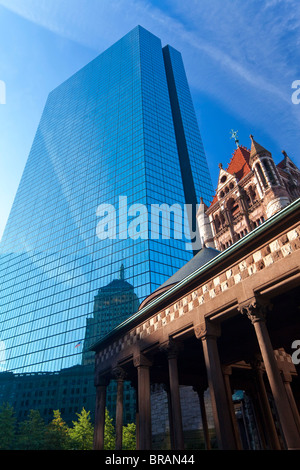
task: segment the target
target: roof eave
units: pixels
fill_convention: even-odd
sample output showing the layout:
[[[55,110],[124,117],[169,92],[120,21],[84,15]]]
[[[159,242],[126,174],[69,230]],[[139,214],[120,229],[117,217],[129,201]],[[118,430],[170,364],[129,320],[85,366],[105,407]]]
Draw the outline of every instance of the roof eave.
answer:
[[[116,327],[104,337],[100,340],[94,343],[89,349],[91,351],[97,351],[102,343],[104,344],[109,339],[116,335],[135,321],[140,318],[153,308],[158,306],[193,281],[207,270],[215,266],[216,264],[230,256],[241,247],[242,247],[248,243],[258,235],[263,233],[293,211],[300,208],[300,198],[299,198],[268,219],[261,225],[254,229],[242,238],[226,249],[181,281],[156,298],[140,310]]]

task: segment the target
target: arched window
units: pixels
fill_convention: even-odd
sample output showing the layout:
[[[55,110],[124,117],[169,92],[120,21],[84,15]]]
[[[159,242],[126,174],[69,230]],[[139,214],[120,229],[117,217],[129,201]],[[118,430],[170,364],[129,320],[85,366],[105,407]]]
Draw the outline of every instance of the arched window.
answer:
[[[221,223],[218,215],[217,214],[214,218],[214,222],[216,231],[217,233],[221,228]]]
[[[230,198],[228,202],[228,203],[227,207],[230,214],[232,218],[235,218],[240,212],[240,208],[238,202],[232,198]]]
[[[220,216],[220,222],[222,226],[222,228],[225,224],[225,218],[223,213],[221,213]]]
[[[257,198],[256,188],[255,190],[255,188],[251,186],[250,189],[250,196],[252,200],[252,202],[255,202]]]
[[[257,196],[255,188],[251,186],[249,186],[249,187],[246,194],[246,201],[248,205],[248,207],[252,206],[255,202],[257,198]]]
[[[259,163],[257,163],[255,167],[256,170],[259,178],[264,187],[265,188],[269,187],[268,186],[265,176]]]
[[[276,185],[277,183],[276,178],[273,171],[273,167],[272,169],[271,167],[268,160],[264,159],[265,160],[262,160],[263,165],[270,181],[272,185]]]

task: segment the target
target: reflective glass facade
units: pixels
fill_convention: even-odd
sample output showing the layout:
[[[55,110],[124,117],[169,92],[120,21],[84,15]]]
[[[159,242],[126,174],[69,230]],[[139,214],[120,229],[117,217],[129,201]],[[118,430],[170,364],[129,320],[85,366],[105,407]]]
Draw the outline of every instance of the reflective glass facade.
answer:
[[[28,408],[38,408],[46,419],[53,409],[60,408],[66,416],[75,418],[74,412],[93,406],[93,359],[87,348],[90,344],[137,310],[139,303],[192,257],[193,252],[187,248],[186,237],[176,236],[176,223],[170,237],[161,236],[162,222],[149,216],[153,204],[180,205],[198,203],[201,196],[208,204],[213,193],[200,135],[180,53],[168,46],[163,48],[159,39],[141,27],[137,27],[50,93],[28,159],[0,246],[0,316],[0,401],[10,401],[21,419]]]

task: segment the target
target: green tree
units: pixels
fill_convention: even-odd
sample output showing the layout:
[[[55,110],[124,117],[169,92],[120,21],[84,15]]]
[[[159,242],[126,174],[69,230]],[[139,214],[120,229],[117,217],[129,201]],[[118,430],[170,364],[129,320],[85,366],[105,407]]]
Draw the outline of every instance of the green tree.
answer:
[[[70,442],[69,429],[67,425],[62,418],[59,410],[53,410],[53,414],[54,416],[52,421],[48,424],[45,437],[46,441],[45,445],[46,445],[47,450],[67,450],[70,446]]]
[[[22,450],[45,450],[45,445],[46,425],[40,414],[39,410],[29,410],[28,418],[19,424],[18,441],[18,448]]]
[[[73,449],[78,450],[93,450],[93,436],[94,432],[90,417],[90,411],[86,411],[83,407],[81,413],[77,413],[78,419],[77,421],[73,421],[73,428],[69,428],[69,435],[71,439],[71,445]]]
[[[122,446],[123,450],[136,450],[136,426],[134,423],[130,423],[123,427],[123,434],[122,438],[123,442]]]
[[[113,420],[114,419],[110,418],[109,412],[106,407],[105,412],[105,422],[104,443],[104,450],[114,450],[115,448],[115,430],[113,424]]]
[[[13,448],[15,439],[16,421],[14,414],[14,410],[12,406],[8,403],[3,403],[0,409],[0,450],[9,450]]]

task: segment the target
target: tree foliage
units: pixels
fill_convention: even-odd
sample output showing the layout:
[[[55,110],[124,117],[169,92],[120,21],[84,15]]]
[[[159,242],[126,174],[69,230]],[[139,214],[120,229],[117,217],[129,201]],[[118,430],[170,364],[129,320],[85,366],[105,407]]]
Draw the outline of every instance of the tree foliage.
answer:
[[[69,429],[67,425],[62,418],[59,410],[54,410],[53,413],[54,416],[52,421],[48,424],[46,432],[46,446],[47,450],[66,450],[70,448],[70,442]]]
[[[90,412],[83,408],[80,414],[77,412],[78,420],[73,422],[73,428],[69,428],[69,435],[71,439],[71,444],[75,450],[93,450],[93,428],[90,417]]]
[[[136,425],[133,423],[129,423],[128,425],[123,427],[123,434],[122,438],[123,442],[122,446],[123,450],[136,450]]]
[[[114,450],[115,446],[115,430],[113,424],[113,420],[114,419],[110,418],[108,410],[106,408],[105,413],[105,423],[104,444],[104,450]]]
[[[77,421],[73,421],[71,428],[66,424],[62,418],[59,410],[53,410],[53,420],[48,424],[45,423],[38,410],[30,410],[25,420],[19,423],[16,420],[13,407],[8,404],[3,404],[0,408],[0,450],[93,450],[93,437],[94,431],[90,416],[90,412],[83,408],[81,412],[77,414]],[[115,431],[112,419],[107,409],[105,411],[105,423],[104,446],[105,450],[115,450]],[[123,427],[123,450],[136,450],[136,441],[135,434],[136,428],[135,424],[131,423]]]
[[[8,403],[4,403],[0,408],[0,450],[8,450],[12,449],[15,443],[16,419],[14,415],[14,411],[12,407]]]
[[[19,424],[19,430],[17,438],[17,445],[19,449],[24,450],[44,450],[45,448],[46,425],[40,414],[39,410],[30,410],[27,419]]]

